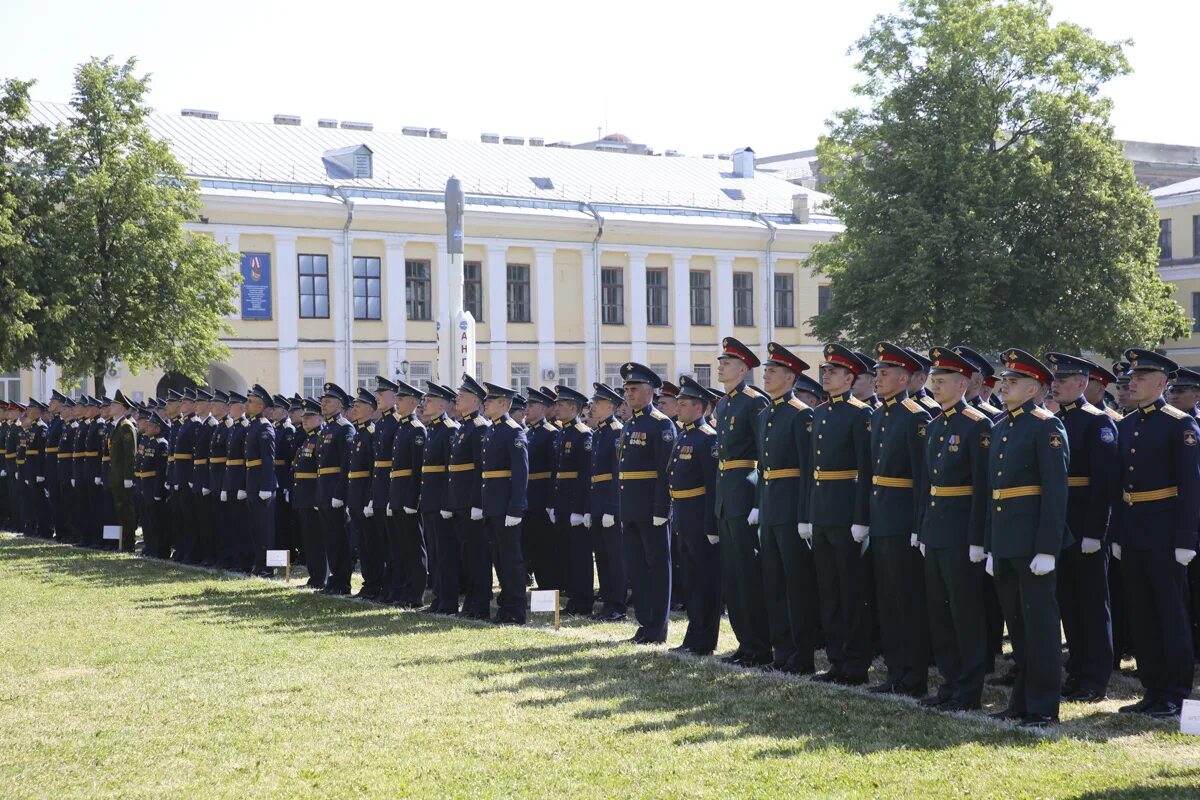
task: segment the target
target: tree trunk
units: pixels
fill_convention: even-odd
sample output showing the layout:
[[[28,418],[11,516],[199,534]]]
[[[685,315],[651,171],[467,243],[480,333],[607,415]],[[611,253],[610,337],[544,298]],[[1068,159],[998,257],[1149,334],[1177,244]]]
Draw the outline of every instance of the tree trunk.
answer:
[[[106,366],[102,363],[96,367],[93,374],[94,388],[94,396],[98,398],[103,397],[105,393],[105,382],[107,370]]]

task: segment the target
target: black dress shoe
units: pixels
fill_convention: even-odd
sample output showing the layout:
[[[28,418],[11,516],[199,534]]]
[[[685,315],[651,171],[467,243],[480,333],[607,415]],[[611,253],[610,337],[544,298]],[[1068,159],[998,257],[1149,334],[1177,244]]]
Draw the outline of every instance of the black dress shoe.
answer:
[[[608,612],[600,612],[592,616],[591,618],[597,621],[604,622],[618,622],[627,620],[627,615],[616,611],[610,611]]]
[[[1153,718],[1160,719],[1165,719],[1177,717],[1181,714],[1181,708],[1180,704],[1173,701],[1159,701],[1146,707],[1141,713]]]
[[[646,639],[641,631],[637,631],[633,636],[625,641],[636,644],[642,644],[646,643]]]
[[[1066,698],[1069,695],[1077,693],[1081,688],[1078,680],[1069,677],[1062,685],[1060,693],[1062,697]]]
[[[1045,728],[1058,722],[1057,718],[1041,714],[1028,714],[1018,723],[1018,727],[1025,729],[1033,729],[1040,730]]]
[[[927,708],[938,708],[952,701],[952,697],[949,695],[935,694],[925,698],[920,701],[920,706]]]
[[[990,719],[1001,721],[1015,721],[1024,719],[1025,714],[1010,708],[1005,708],[1000,711],[991,713],[988,715]]]
[[[835,681],[837,684],[845,686],[858,686],[866,684],[868,680],[868,676],[866,672],[857,674],[842,674]]]
[[[687,645],[686,644],[682,644],[671,648],[670,647],[669,652],[679,653],[691,655],[695,655],[697,652]]]
[[[832,669],[815,675],[812,679],[814,682],[825,683],[838,683],[841,681],[842,677],[841,673]]]
[[[867,691],[872,694],[882,695],[896,693],[897,689],[895,682],[889,679],[881,683],[867,688]]]
[[[916,698],[924,698],[928,692],[928,686],[924,684],[918,685],[914,685],[898,684],[894,690],[896,694]]]
[[[987,685],[998,686],[1006,686],[1010,687],[1016,684],[1017,672],[1017,667],[1012,667],[1005,674],[987,680]]]
[[[939,711],[950,713],[966,711],[980,710],[980,703],[964,703],[955,699],[951,699],[937,707]]]
[[[1155,704],[1155,702],[1149,698],[1143,698],[1143,699],[1135,703],[1122,706],[1118,709],[1118,713],[1141,713],[1147,708]]]
[[[1103,701],[1107,699],[1107,695],[1103,692],[1087,688],[1081,688],[1062,698],[1067,701],[1086,703],[1095,703]]]
[[[778,670],[786,674],[797,675],[812,675],[816,672],[814,664],[806,664],[790,661]]]
[[[724,656],[720,658],[721,663],[736,665],[742,665],[746,654],[736,650],[734,653]]]

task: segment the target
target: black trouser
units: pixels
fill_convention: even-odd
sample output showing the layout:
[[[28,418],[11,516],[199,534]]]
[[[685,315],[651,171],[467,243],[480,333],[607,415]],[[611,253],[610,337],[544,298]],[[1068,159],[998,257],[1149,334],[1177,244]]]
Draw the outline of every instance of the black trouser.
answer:
[[[217,542],[218,530],[216,520],[215,503],[220,503],[219,494],[215,499],[211,492],[205,496],[202,490],[196,491],[189,489],[194,512],[195,537],[194,542],[194,559],[207,565],[219,563]]]
[[[945,684],[939,689],[939,696],[950,697],[967,707],[977,707],[980,703],[985,673],[986,642],[983,621],[983,566],[969,561],[967,545],[963,544],[942,548],[927,548],[924,561],[929,624],[933,657]]]
[[[1063,550],[1057,559],[1057,599],[1069,653],[1066,665],[1067,677],[1081,689],[1090,689],[1102,694],[1106,692],[1113,666],[1113,646],[1107,573],[1108,553],[1105,547],[1092,554],[1082,554],[1080,544],[1076,543]]]
[[[358,554],[363,583],[360,594],[368,598],[378,597],[383,590],[385,572],[387,545],[386,536],[377,514],[384,514],[383,509],[369,517],[365,516],[360,508],[351,513],[358,536],[359,547]]]
[[[1108,588],[1110,600],[1114,657],[1113,669],[1118,669],[1123,656],[1132,654],[1133,650],[1132,634],[1129,623],[1129,609],[1124,590],[1123,570],[1120,559],[1109,559],[1108,564]]]
[[[919,549],[912,547],[908,535],[871,537],[878,616],[880,624],[883,653],[889,679],[899,690],[922,694],[926,691],[931,653],[929,622],[926,600],[924,564]]]
[[[285,491],[281,486],[275,493],[275,545],[274,549],[283,549],[293,551],[297,549],[299,543],[293,524],[294,516],[292,507],[289,499],[285,499]]]
[[[311,507],[301,507],[297,513],[304,550],[304,561],[309,577],[306,585],[315,588],[323,588],[327,577],[322,519],[319,511]]]
[[[136,531],[137,523],[134,505],[134,493],[132,488],[125,488],[121,479],[114,479],[111,488],[114,507],[116,511],[117,523],[121,526],[120,549],[127,551],[133,550],[136,539]]]
[[[669,602],[671,590],[670,524],[656,526],[650,521],[622,521],[626,548],[626,561],[633,592],[636,616],[639,626],[638,633],[648,641],[661,642],[666,640],[669,617]]]
[[[470,520],[470,511],[465,509],[455,512],[455,528],[457,549],[461,556],[461,572],[465,589],[462,611],[463,615],[484,619],[489,618],[492,593],[492,572],[490,555],[483,520]]]
[[[143,555],[159,558],[167,558],[170,554],[169,544],[165,539],[165,521],[168,511],[166,499],[157,500],[143,494]]]
[[[182,488],[177,488],[172,492],[171,499],[176,522],[176,534],[174,560],[182,562],[190,562],[195,548],[195,539],[196,527],[194,523],[195,516],[193,495],[186,484],[182,484]]]
[[[686,577],[686,593],[681,592],[676,595],[685,603],[688,625],[682,644],[698,653],[711,653],[717,645],[722,611],[721,576],[721,544],[709,544],[702,525],[694,529],[680,529],[679,537],[683,571]]]
[[[569,560],[569,539],[561,537],[561,531],[556,524],[551,522],[545,508],[531,507],[527,510],[522,526],[524,538],[529,548],[523,550],[526,556],[526,564],[531,568],[539,590],[563,590],[567,588],[566,577],[566,565]]]
[[[759,550],[758,527],[748,525],[747,516],[717,520],[721,568],[721,587],[731,627],[738,641],[737,653],[757,660],[771,657],[771,631],[769,626],[763,586],[764,572]]]
[[[345,507],[337,508],[327,506],[320,509],[325,553],[329,571],[329,575],[326,581],[326,589],[332,593],[349,594],[352,567],[351,552],[347,524],[347,515]]]
[[[457,549],[456,519],[444,519],[438,511],[421,513],[424,521],[423,531],[427,550],[430,555],[430,566],[433,576],[433,594],[430,609],[434,611],[453,614],[458,611],[460,576],[460,556]]]
[[[602,603],[601,612],[605,614],[615,613],[626,614],[628,606],[628,595],[630,584],[630,576],[623,524],[619,519],[615,519],[614,524],[607,528],[603,527],[602,516],[599,521],[593,515],[592,534],[592,548],[595,555],[595,561],[600,597]]]
[[[276,512],[275,507],[276,499],[275,492],[266,500],[260,498],[258,492],[253,492],[248,495],[248,508],[252,539],[254,548],[252,572],[259,575],[266,575],[272,573],[266,566],[266,550],[275,549],[276,536],[275,532]]]
[[[567,587],[570,596],[565,610],[569,613],[588,615],[592,613],[594,602],[594,578],[593,559],[594,531],[599,525],[599,520],[593,519],[593,529],[582,526],[571,527],[568,520],[559,518],[553,526],[557,540],[566,543],[569,556],[568,570],[569,580]],[[538,583],[541,589],[540,576]]]
[[[688,576],[684,566],[684,561],[682,535],[676,525],[672,524],[671,537],[672,585],[672,595],[670,599],[670,608],[686,607],[686,599],[689,594]]]
[[[72,539],[68,513],[69,480],[65,481],[59,478],[56,470],[54,475],[46,480],[50,494],[49,502],[55,536],[59,541],[68,542]]]
[[[251,514],[248,499],[236,500],[236,492],[228,492],[228,500],[226,504],[230,531],[232,536],[234,557],[233,570],[249,573],[252,569],[255,558],[255,539],[252,531]],[[199,543],[198,535],[195,540]]]
[[[87,493],[89,516],[85,521],[84,536],[84,544],[90,547],[98,548],[104,544],[102,538],[105,513],[104,487],[95,485],[94,479],[89,479],[85,489]]]
[[[521,546],[521,525],[505,526],[505,516],[490,516],[485,519],[485,524],[491,559],[494,564],[499,584],[499,593],[497,599],[497,621],[510,621],[524,624],[526,620],[526,568]]]
[[[1139,678],[1150,700],[1180,703],[1190,696],[1194,665],[1194,655],[1187,609],[1188,588],[1185,568],[1175,561],[1174,548],[1167,547],[1144,550],[1125,547],[1122,554],[1125,593]]]
[[[1192,640],[1196,658],[1200,659],[1200,559],[1193,559],[1187,568],[1188,581],[1190,594],[1190,600],[1192,635]]]
[[[818,584],[820,610],[826,645],[826,653],[834,673],[857,678],[865,676],[872,660],[871,613],[868,598],[868,571],[861,545],[853,540],[849,526],[813,525],[813,552]]]
[[[428,561],[422,532],[420,515],[407,513],[393,508],[393,517],[386,518],[389,547],[389,565],[392,582],[390,587],[391,601],[416,606],[422,603],[428,580]]]
[[[995,668],[995,659],[1002,653],[1003,639],[1005,620],[993,577],[982,571],[982,579],[983,621],[986,653],[985,658],[985,672],[992,672]]]
[[[1057,570],[1036,577],[1030,569],[1030,556],[1016,558],[994,558],[994,581],[1008,626],[1015,662],[1018,670],[1008,708],[1014,713],[1043,715],[1054,719],[1058,718],[1062,671],[1060,625],[1056,592]]]

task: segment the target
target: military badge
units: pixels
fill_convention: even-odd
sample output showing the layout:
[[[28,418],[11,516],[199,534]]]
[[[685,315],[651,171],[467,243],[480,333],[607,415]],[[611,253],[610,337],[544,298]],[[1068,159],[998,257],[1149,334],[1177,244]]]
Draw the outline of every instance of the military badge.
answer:
[[[1061,435],[1056,432],[1050,434],[1049,441],[1050,447],[1054,449],[1060,449],[1063,443]]]
[[[982,434],[980,440],[981,446],[986,449],[990,447],[990,434]]]
[[[917,428],[918,433],[919,437],[924,438],[927,432],[927,426],[924,424],[919,424]],[[811,426],[809,428],[811,431]]]
[[[1184,431],[1183,442],[1186,446],[1195,446],[1197,441],[1196,434],[1191,430]]]
[[[1115,440],[1115,434],[1112,429],[1107,427],[1100,430],[1100,440],[1105,443],[1113,443]]]

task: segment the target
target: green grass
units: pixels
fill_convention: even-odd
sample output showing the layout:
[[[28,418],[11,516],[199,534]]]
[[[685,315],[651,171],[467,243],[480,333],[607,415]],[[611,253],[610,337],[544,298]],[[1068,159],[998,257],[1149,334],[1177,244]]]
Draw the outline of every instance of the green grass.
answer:
[[[0,798],[513,797],[717,797],[1200,797],[1200,740],[1176,733],[1177,725],[1112,714],[1092,706],[1064,705],[1065,722],[1053,736],[1032,735],[978,718],[941,716],[898,700],[739,670],[618,642],[633,625],[497,628],[311,595],[277,581],[240,579],[112,554],[88,552],[0,534]],[[1115,688],[1125,698],[1135,690],[1125,678]],[[682,636],[682,624],[672,624],[672,643]],[[992,705],[1004,695],[988,691]]]

